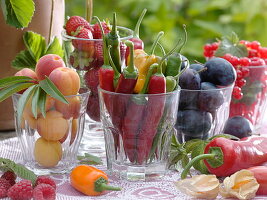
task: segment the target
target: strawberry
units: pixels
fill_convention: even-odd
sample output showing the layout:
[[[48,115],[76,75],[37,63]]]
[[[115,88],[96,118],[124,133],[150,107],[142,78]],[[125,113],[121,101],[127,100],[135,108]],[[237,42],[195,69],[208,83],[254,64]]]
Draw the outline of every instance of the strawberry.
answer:
[[[83,18],[79,16],[74,16],[70,17],[66,23],[65,27],[67,34],[73,36],[75,33],[78,27],[82,27],[81,26],[91,31],[93,31],[93,29],[87,21]]]
[[[93,27],[93,38],[96,39],[100,39],[102,38],[102,34],[101,29],[98,23],[96,24],[94,24]],[[103,28],[105,34],[108,34],[111,30],[110,26],[105,22],[101,22],[101,24]]]
[[[102,49],[103,45],[103,42],[101,41],[96,41],[94,44],[95,58],[99,61],[103,61],[103,47]]]
[[[90,70],[85,73],[84,78],[86,86],[91,90],[92,94],[97,94],[98,91],[97,88],[99,84],[99,68],[91,68]]]
[[[89,40],[82,40],[76,39],[72,40],[72,43],[75,48],[81,51],[87,51],[90,55],[87,57],[93,57],[94,53],[94,41],[92,41],[93,37],[92,32],[88,29],[81,27],[75,32],[79,33],[75,36],[78,38],[87,39]]]

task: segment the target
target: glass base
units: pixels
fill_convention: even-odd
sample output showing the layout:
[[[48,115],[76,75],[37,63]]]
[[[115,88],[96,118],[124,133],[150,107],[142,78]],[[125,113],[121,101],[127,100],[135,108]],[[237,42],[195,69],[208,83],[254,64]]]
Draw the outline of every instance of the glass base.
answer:
[[[65,160],[64,163],[61,161],[58,163],[56,167],[47,168],[40,166],[37,162],[31,161],[26,161],[23,165],[28,168],[28,169],[32,171],[38,176],[43,175],[60,174],[66,174],[70,173],[71,170],[77,165],[76,161],[71,161],[67,162]]]
[[[108,169],[108,174],[113,175],[121,179],[131,181],[149,181],[160,178],[164,176],[166,172],[167,163],[165,162],[158,162],[152,163],[146,166],[131,165],[121,164],[114,162],[112,163],[111,164],[111,168]]]
[[[102,125],[102,123],[98,122],[95,121],[89,118],[86,114],[85,127],[84,133],[79,147],[78,155],[84,155],[84,153],[88,153],[96,155],[101,157],[104,156],[105,156],[105,146],[104,133]]]

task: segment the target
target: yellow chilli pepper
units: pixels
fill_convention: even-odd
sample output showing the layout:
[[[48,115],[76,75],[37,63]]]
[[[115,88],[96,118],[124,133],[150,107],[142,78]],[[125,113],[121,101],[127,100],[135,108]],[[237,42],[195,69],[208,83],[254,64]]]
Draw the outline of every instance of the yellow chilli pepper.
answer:
[[[147,73],[150,66],[151,65],[154,63],[157,63],[158,60],[156,56],[152,54],[153,55],[148,55],[145,51],[140,49],[136,49],[134,52],[134,63],[138,70],[138,77],[136,85],[134,89],[134,93],[139,93],[142,89],[143,88],[146,76]]]

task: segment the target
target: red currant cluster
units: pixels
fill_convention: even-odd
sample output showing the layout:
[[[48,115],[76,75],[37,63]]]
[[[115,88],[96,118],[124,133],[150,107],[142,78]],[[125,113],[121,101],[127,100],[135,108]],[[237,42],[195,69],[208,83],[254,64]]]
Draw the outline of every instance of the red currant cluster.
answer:
[[[246,79],[244,79],[250,75],[250,71],[248,67],[249,66],[262,66],[267,64],[267,47],[261,47],[260,43],[258,41],[254,41],[250,42],[249,41],[241,40],[240,43],[241,44],[245,45],[248,51],[248,57],[245,57],[239,58],[230,54],[226,54],[222,57],[230,62],[234,67],[236,71],[237,75],[237,80],[236,80],[232,95],[233,97],[234,98],[238,100],[242,99],[243,95],[242,91],[242,87],[246,85]],[[214,55],[215,53],[218,48],[220,43],[219,42],[215,42],[213,43],[204,45],[204,56],[208,59],[215,56]]]

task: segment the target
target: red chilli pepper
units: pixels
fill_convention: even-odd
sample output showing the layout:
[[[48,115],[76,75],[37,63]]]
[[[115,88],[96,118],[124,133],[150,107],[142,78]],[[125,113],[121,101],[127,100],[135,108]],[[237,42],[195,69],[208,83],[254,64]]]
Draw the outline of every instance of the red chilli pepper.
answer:
[[[200,155],[191,160],[185,168],[181,175],[181,179],[185,178],[189,170],[192,166],[194,162],[197,162],[204,159],[204,162],[207,167],[209,172],[217,176],[222,177],[229,176],[234,173],[240,170],[260,165],[267,161],[267,137],[252,136],[246,138],[239,141],[235,141],[228,139],[220,137],[214,139],[207,144],[204,151],[205,154]]]
[[[145,96],[139,96],[137,95],[132,97],[129,101],[128,106],[122,125],[122,129],[123,135],[122,134],[124,149],[126,154],[129,159],[132,163],[135,163],[137,159],[137,136],[142,125],[143,120],[147,102],[146,98],[143,97]],[[152,64],[149,69],[146,78],[145,85],[140,93],[140,94],[144,94],[145,93],[147,89],[148,83],[157,64]]]
[[[128,39],[134,43],[134,49],[144,49],[144,44],[142,40],[140,39],[139,34],[139,29],[142,21],[146,13],[147,9],[144,9],[141,14],[136,24],[135,29],[133,35],[134,36],[130,39]],[[131,48],[127,47],[125,57],[126,58],[125,60],[127,63],[127,59],[130,53],[130,49]]]
[[[253,167],[246,169],[250,171],[254,174],[254,176],[256,179],[260,186],[256,194],[259,195],[267,195],[267,166],[255,166],[257,167]]]

